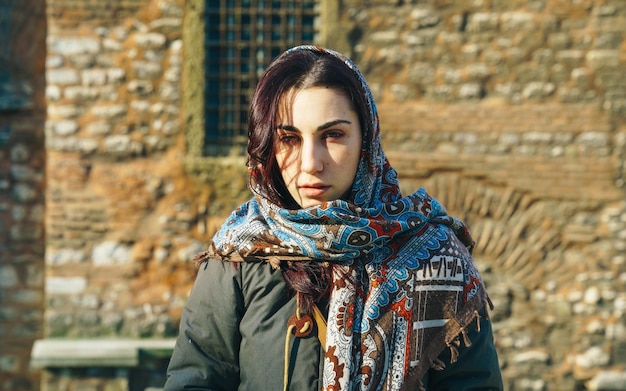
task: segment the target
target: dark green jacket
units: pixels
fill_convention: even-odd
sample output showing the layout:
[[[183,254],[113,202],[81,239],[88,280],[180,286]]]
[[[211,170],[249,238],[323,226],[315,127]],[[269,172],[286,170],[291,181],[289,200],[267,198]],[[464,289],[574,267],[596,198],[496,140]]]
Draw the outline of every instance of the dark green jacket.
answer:
[[[295,299],[289,294],[280,270],[275,270],[267,263],[243,263],[237,264],[210,260],[199,269],[197,278],[183,313],[180,328],[180,333],[168,369],[167,380],[164,391],[199,390],[279,391],[284,389],[285,342],[287,331],[287,319],[296,312]],[[449,351],[444,351],[440,358],[448,365],[444,371],[431,370],[423,380],[428,390],[499,390],[503,388],[490,322],[483,317],[480,334],[472,329],[469,334],[472,346],[468,348],[461,348],[458,362],[449,365]],[[323,350],[315,333],[305,338],[292,338],[290,343],[289,390],[304,391],[321,389],[323,362]]]

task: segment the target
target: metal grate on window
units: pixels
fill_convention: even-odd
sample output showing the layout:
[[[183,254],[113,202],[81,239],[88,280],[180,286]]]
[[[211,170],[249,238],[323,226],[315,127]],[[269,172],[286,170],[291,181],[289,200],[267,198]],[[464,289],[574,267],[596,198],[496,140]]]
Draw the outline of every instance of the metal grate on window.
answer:
[[[33,93],[33,89],[30,82],[24,78],[23,64],[19,64],[25,60],[16,59],[14,53],[16,42],[21,33],[24,26],[30,26],[32,22],[33,15],[33,10],[15,0],[0,0],[0,112],[8,112],[12,111],[32,108],[33,102],[32,97]],[[0,133],[0,144],[3,143],[3,133]]]
[[[211,156],[229,155],[234,149],[237,154],[244,153],[247,140],[247,116],[249,100],[258,79],[270,61],[292,45],[313,43],[315,38],[316,0],[207,0],[205,22],[205,83],[205,154]]]

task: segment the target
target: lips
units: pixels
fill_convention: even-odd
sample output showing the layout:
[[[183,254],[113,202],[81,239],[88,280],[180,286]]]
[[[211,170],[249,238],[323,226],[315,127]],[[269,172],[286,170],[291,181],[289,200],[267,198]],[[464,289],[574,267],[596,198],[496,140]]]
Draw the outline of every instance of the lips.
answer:
[[[313,198],[319,197],[325,193],[330,189],[330,186],[323,184],[308,184],[299,186],[299,190],[302,195],[306,197]]]

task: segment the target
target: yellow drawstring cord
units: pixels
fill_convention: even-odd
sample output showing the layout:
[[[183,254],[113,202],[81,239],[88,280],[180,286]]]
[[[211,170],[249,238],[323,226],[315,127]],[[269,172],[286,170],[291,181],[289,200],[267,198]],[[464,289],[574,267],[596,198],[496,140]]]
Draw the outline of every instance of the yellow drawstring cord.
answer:
[[[290,345],[291,336],[293,331],[297,325],[289,322],[286,336],[284,353],[285,351],[284,362],[284,386],[283,390],[286,391],[288,390],[289,377]],[[300,308],[299,301],[300,303],[300,296],[299,291],[296,295],[296,317],[299,321],[301,319]]]
[[[313,308],[313,318],[307,314],[302,315],[300,311],[300,294],[296,293],[296,314],[291,316],[289,320],[285,342],[284,371],[284,391],[288,391],[289,375],[290,349],[292,333],[297,337],[306,337],[312,332],[314,323],[317,324],[318,339],[319,339],[323,349],[325,349],[326,329],[326,321],[323,315],[319,309],[314,303]]]
[[[289,372],[289,351],[291,335],[292,332],[295,327],[295,325],[289,325],[287,330],[286,341],[285,339],[285,344],[284,371],[284,386],[283,390],[286,391],[288,390]]]

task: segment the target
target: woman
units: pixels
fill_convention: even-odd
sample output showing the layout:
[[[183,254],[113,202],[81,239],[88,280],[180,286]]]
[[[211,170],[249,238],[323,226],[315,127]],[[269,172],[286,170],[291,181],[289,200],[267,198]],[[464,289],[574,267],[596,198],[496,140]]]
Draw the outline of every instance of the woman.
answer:
[[[253,198],[233,212],[215,236],[209,249],[198,257],[198,275],[182,317],[180,333],[169,367],[166,390],[196,389],[227,390],[418,390],[501,390],[502,384],[490,323],[486,318],[487,294],[469,253],[473,243],[465,227],[422,189],[406,197],[401,196],[396,175],[381,147],[377,112],[369,87],[355,65],[340,53],[312,46],[299,46],[284,53],[269,66],[259,82],[250,107],[248,161]]]

